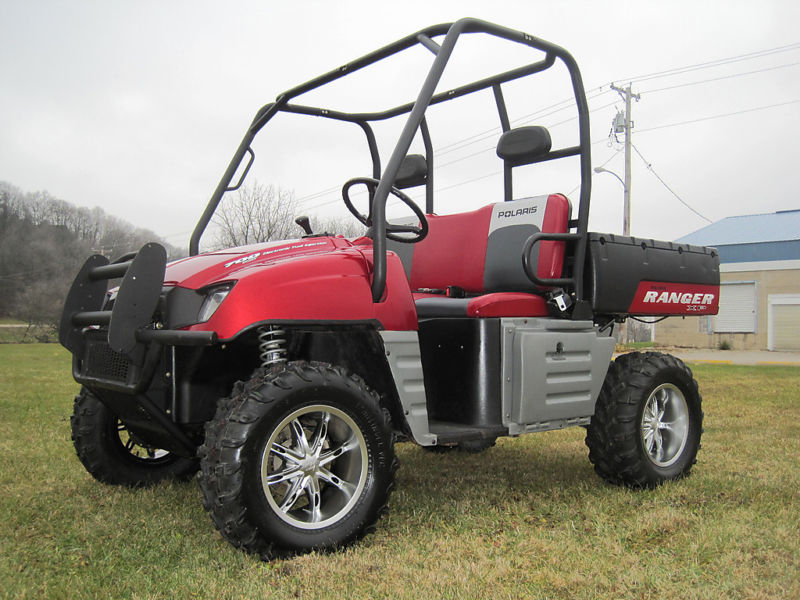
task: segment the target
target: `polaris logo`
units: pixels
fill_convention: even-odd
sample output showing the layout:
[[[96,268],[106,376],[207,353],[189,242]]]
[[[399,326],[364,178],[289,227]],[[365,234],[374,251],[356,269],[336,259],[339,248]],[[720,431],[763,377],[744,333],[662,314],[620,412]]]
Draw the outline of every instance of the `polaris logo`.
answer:
[[[521,208],[514,210],[508,210],[504,211],[502,210],[497,213],[498,218],[511,218],[519,216],[531,214],[535,214],[538,210],[538,206],[533,206],[529,207]]]
[[[645,303],[666,304],[705,305],[709,305],[713,304],[715,294],[669,292],[647,291],[643,300]]]

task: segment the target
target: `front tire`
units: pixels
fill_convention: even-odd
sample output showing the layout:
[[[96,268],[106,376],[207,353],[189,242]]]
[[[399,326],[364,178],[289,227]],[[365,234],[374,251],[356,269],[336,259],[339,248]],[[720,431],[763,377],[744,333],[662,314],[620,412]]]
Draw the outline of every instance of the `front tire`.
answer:
[[[214,419],[206,427],[206,442],[201,448],[201,472],[199,479],[205,507],[221,534],[232,544],[267,559],[277,555],[335,549],[354,542],[372,530],[384,510],[393,487],[397,463],[388,415],[379,405],[378,396],[357,377],[340,368],[322,363],[294,362],[270,370],[259,369],[246,384],[238,384],[230,398],[221,401]]]
[[[595,413],[587,430],[586,443],[589,449],[589,457],[597,473],[608,482],[635,488],[655,487],[666,481],[682,478],[690,472],[700,446],[703,415],[698,387],[690,369],[680,360],[670,355],[650,352],[621,355],[611,364],[595,407]]]
[[[150,446],[138,440],[116,416],[89,390],[84,387],[75,399],[73,414],[70,419],[73,443],[79,459],[87,471],[97,480],[108,484],[135,487],[152,485],[164,480],[174,479],[181,480],[190,479],[198,470],[198,460],[183,457]]]

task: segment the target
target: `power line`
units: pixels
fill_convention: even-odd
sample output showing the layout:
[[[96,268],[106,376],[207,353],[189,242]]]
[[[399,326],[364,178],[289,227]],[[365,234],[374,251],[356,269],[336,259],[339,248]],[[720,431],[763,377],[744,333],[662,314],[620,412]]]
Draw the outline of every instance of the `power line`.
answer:
[[[709,223],[714,223],[712,221],[697,211],[685,201],[663,180],[653,168],[652,164],[644,157],[635,144],[631,144],[634,150],[646,165],[648,169],[669,192],[687,208],[695,214]]]
[[[640,83],[644,81],[710,68],[763,57],[779,53],[800,49],[800,41],[787,45],[773,48],[715,60],[698,63],[650,73],[633,77],[628,77],[620,79],[619,81],[627,81]]]
[[[799,103],[800,99],[791,101],[747,109],[740,111],[709,116],[697,119],[668,124],[637,130],[638,133],[642,133],[684,125],[722,118]],[[444,188],[437,188],[435,192],[439,192],[493,176],[498,174],[499,172],[492,173],[451,185]],[[332,204],[340,200],[338,199],[328,200],[316,205],[304,208],[306,210],[315,210],[324,206]],[[440,168],[484,152],[492,149],[490,148],[450,162],[440,166]],[[557,123],[551,127],[557,126],[573,120],[573,118]],[[337,185],[324,192],[325,193],[329,193],[339,188]],[[591,112],[613,105],[613,102],[611,104],[599,107]],[[605,140],[597,140],[591,144],[595,145]],[[671,189],[670,190],[682,203],[683,201]],[[698,213],[696,213],[708,222],[712,222]],[[319,192],[313,196],[324,195],[323,192]],[[567,195],[571,195],[578,188],[575,188]],[[653,171],[654,175],[660,180],[657,174]],[[669,188],[662,180],[662,184]],[[687,205],[690,210],[695,211]]]
[[[646,74],[631,78],[620,79],[641,82],[753,59],[760,58],[774,54],[800,49],[800,42],[787,45],[749,53]],[[496,135],[501,130],[498,126],[440,147],[434,156],[439,157],[462,149]],[[800,101],[796,100],[724,114],[637,130],[640,133],[730,116],[792,104]],[[556,114],[570,107],[561,105],[570,102],[573,98],[567,98],[553,104],[513,120],[514,124],[522,124]],[[649,90],[644,93],[651,93],[763,72],[800,65],[796,62],[752,71]],[[319,199],[338,190],[338,185],[303,196],[297,199],[299,203]],[[494,149],[487,148],[437,166],[442,168]],[[591,89],[589,93],[599,92],[586,99],[591,100],[598,98],[611,91],[610,89],[603,90],[604,86]],[[338,202],[337,198],[307,207],[304,210],[314,210]],[[573,121],[577,117],[572,117],[549,126],[552,128]],[[448,189],[476,180],[471,180],[443,188]],[[593,112],[616,104],[611,103],[592,110]],[[476,179],[489,177],[493,173]]]
[[[573,107],[574,98],[570,97],[549,106],[512,120],[511,123],[515,125],[519,125],[528,123],[548,117]],[[462,149],[468,146],[495,136],[503,130],[497,126],[492,128],[443,146],[433,154],[436,157],[440,157],[454,151]],[[587,95],[587,102],[611,92],[610,88],[592,96]],[[602,86],[599,88],[595,88],[592,92],[601,90]],[[566,103],[566,106],[559,108],[555,108]]]
[[[729,75],[692,82],[691,82],[643,91],[642,93],[652,93],[692,86],[712,82],[718,81],[771,71],[786,68],[800,65],[800,62],[796,62],[745,72],[737,73]]]
[[[788,45],[715,60],[666,70],[631,78],[622,78],[617,81],[645,81],[723,65],[762,57],[793,50],[800,49],[800,42]],[[684,84],[650,90],[646,92],[654,92],[725,79],[790,67],[800,64],[800,62],[741,73]],[[529,117],[543,118],[569,108],[571,105],[559,108],[563,104],[570,102],[573,98],[567,98],[556,103],[514,120],[514,123],[530,122]],[[437,157],[460,148],[451,148],[466,142],[466,146],[486,138],[482,136],[498,133],[499,128],[494,128],[441,147]],[[603,86],[599,86],[587,92],[587,99],[591,100],[610,92],[610,89],[603,90]],[[540,114],[552,109],[556,109],[552,113]],[[588,97],[592,92],[601,92],[594,96]]]
[[[332,186],[332,187],[316,192],[307,195],[296,199],[299,202],[303,202],[303,201],[315,199],[337,190],[340,186]]]
[[[640,133],[711,120],[779,107],[799,103],[800,99],[728,113],[713,115],[707,117],[636,130]],[[710,223],[711,221],[696,211],[682,200],[658,175],[634,146],[639,155],[656,177],[676,198],[699,216]],[[502,171],[494,172],[441,188],[435,189],[436,193],[497,175]],[[314,210],[339,201],[337,199],[326,201],[314,206],[305,208],[309,210]],[[462,158],[465,159],[492,149],[485,149]],[[573,118],[557,123],[551,127],[557,126],[573,120]],[[579,185],[569,192],[568,196],[574,193],[581,186]],[[591,112],[613,105],[612,103],[592,110]],[[448,165],[463,159],[457,159],[439,167]],[[595,145],[606,140],[602,139],[591,143]],[[610,160],[599,166],[605,166]],[[333,190],[338,189],[334,186]]]
[[[662,129],[701,122],[722,118],[744,114],[779,107],[800,103],[800,99],[796,99],[790,101],[763,106],[746,109],[729,113],[718,114],[691,120],[684,121],[637,130],[638,133],[642,133]]]
[[[496,145],[492,146],[493,147],[484,148],[478,151],[458,158],[442,164],[437,165],[438,168],[443,168],[453,164],[496,149]],[[574,116],[553,124],[547,125],[548,129],[553,129],[561,125],[574,121],[579,117]],[[592,113],[615,105],[617,101],[615,101],[593,109],[588,112]]]

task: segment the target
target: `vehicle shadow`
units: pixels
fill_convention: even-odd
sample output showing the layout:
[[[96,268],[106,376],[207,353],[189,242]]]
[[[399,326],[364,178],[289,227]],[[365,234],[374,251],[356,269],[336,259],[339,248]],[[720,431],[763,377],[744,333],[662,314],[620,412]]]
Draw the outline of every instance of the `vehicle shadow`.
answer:
[[[469,518],[468,511],[480,517],[488,511],[513,512],[520,510],[542,514],[578,510],[585,505],[584,498],[608,487],[593,471],[581,429],[569,432],[556,432],[514,439],[501,439],[496,446],[477,454],[454,451],[438,454],[411,444],[402,444],[397,447],[400,465],[397,476],[397,487],[390,503],[391,520],[410,518],[423,521]]]

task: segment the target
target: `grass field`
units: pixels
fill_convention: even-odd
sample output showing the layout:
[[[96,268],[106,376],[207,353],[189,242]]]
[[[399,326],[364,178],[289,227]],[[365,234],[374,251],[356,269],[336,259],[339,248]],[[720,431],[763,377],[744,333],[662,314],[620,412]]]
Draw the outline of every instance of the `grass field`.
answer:
[[[57,341],[57,333],[55,329],[49,326],[37,325],[30,327],[24,322],[12,319],[0,319],[0,344],[15,343],[23,343],[52,342]]]
[[[112,488],[95,482],[80,466],[70,442],[69,416],[76,385],[71,379],[69,355],[56,344],[3,345],[0,353],[0,597],[17,598],[509,598],[800,598],[800,368],[699,365],[694,370],[704,396],[705,433],[698,463],[690,478],[652,491],[634,492],[605,485],[591,470],[581,428],[501,440],[496,447],[481,455],[432,455],[410,444],[399,445],[398,488],[377,531],[356,547],[337,553],[263,563],[232,548],[217,534],[202,508],[196,483],[170,484],[140,491]]]

